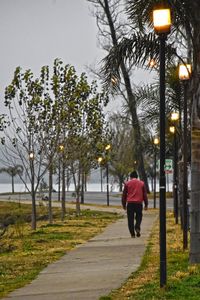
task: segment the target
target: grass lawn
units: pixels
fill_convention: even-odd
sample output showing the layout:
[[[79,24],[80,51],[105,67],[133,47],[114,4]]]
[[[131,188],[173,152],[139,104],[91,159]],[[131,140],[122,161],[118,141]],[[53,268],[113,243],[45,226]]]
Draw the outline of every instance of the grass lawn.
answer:
[[[157,223],[154,228],[143,260],[140,267],[118,290],[114,291],[109,295],[105,297],[101,297],[101,300],[121,300],[125,299],[136,300],[155,300],[159,299],[184,300],[200,300],[200,265],[189,265],[189,251],[187,250],[183,251],[182,236],[180,225],[176,225],[174,220],[173,213],[168,213],[167,216],[167,286],[164,288],[160,288],[159,261],[159,224]]]
[[[74,209],[67,210],[67,214],[64,221],[60,221],[61,210],[54,208],[54,220],[53,224],[48,224],[47,217],[47,208],[44,206],[37,207],[37,214],[39,219],[37,223],[37,230],[32,232],[30,223],[31,209],[31,205],[4,202],[0,202],[0,223],[4,222],[10,224],[5,234],[0,237],[0,298],[6,295],[10,292],[28,283],[34,279],[40,271],[50,263],[58,259],[67,252],[101,232],[106,226],[120,217],[119,215],[113,213],[87,210],[82,210],[81,215],[77,217]]]

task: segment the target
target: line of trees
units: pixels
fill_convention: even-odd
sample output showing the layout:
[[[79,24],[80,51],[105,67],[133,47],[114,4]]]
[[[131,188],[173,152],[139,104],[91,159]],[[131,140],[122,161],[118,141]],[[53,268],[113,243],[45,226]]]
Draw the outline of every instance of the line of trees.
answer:
[[[36,229],[36,195],[40,182],[44,178],[44,174],[48,173],[48,177],[49,195],[48,199],[49,223],[53,220],[51,195],[52,193],[53,175],[60,168],[61,173],[62,191],[61,204],[62,202],[62,210],[61,217],[64,218],[66,212],[65,205],[66,174],[67,170],[72,174],[76,188],[77,215],[80,211],[80,207],[79,200],[82,174],[87,174],[96,163],[97,150],[108,136],[107,126],[103,112],[103,107],[108,103],[108,95],[103,91],[98,92],[98,87],[95,81],[89,84],[85,72],[78,76],[73,66],[68,65],[64,65],[60,59],[55,59],[52,74],[50,68],[47,66],[42,67],[39,78],[34,78],[33,73],[29,70],[22,72],[21,67],[16,68],[12,82],[5,90],[5,106],[8,110],[7,114],[1,117],[1,162],[12,170],[17,165],[21,165],[23,172],[18,172],[19,176],[30,193],[32,197],[32,229]],[[32,183],[30,189],[27,183]]]

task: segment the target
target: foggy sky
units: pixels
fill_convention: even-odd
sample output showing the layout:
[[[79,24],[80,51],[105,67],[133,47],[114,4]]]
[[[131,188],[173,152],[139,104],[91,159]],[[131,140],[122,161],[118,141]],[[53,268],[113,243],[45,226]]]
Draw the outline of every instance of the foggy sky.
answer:
[[[78,72],[85,71],[84,66],[92,63],[101,59],[102,55],[102,51],[97,48],[97,39],[96,41],[97,30],[95,20],[92,16],[88,8],[89,3],[85,0],[0,0],[0,37],[1,41],[0,50],[0,92],[9,83],[12,78],[14,70],[17,66],[21,66],[24,70],[30,68],[38,76],[40,68],[44,65],[52,66],[55,58],[60,58],[64,63],[73,65]]]
[[[86,71],[85,65],[97,64],[102,59],[104,54],[102,50],[98,48],[96,22],[89,9],[89,3],[85,0],[0,0],[0,38],[1,42],[0,47],[0,90],[1,104],[3,101],[4,88],[11,82],[15,68],[19,65],[24,71],[31,68],[35,77],[39,76],[39,70],[44,65],[52,66],[55,58],[60,58],[65,64],[69,64],[74,66],[78,73]],[[137,83],[148,79],[143,74],[137,73],[134,77]]]

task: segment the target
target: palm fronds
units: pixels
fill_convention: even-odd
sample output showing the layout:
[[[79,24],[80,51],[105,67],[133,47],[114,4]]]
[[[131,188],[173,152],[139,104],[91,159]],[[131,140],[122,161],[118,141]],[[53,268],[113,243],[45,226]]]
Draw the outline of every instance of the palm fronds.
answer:
[[[112,88],[116,87],[120,81],[120,69],[122,62],[128,61],[133,64],[137,66],[143,66],[153,58],[155,61],[159,61],[159,41],[154,33],[143,34],[136,32],[129,38],[125,38],[117,45],[112,48],[107,56],[103,60],[103,66],[101,70],[103,74],[104,79],[104,83],[111,84]],[[171,61],[173,57],[178,57],[175,46],[173,48],[173,43],[166,45],[166,60]]]

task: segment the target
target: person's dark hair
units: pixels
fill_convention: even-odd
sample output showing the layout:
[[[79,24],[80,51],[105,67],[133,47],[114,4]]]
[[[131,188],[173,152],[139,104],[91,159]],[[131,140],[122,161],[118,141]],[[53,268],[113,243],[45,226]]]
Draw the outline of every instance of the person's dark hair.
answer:
[[[134,171],[130,173],[130,178],[138,178],[138,175],[136,171]]]

